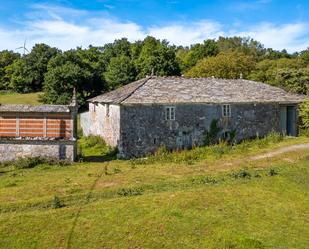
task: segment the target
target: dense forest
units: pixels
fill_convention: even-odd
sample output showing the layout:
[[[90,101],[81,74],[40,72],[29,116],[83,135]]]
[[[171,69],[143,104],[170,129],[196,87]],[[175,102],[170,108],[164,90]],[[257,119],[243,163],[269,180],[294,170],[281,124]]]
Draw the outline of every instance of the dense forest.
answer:
[[[147,37],[142,41],[130,42],[124,38],[105,45],[101,47],[90,46],[86,49],[78,48],[67,51],[62,51],[44,44],[35,44],[30,53],[22,55],[15,52],[6,50],[0,51],[0,91],[11,91],[23,93],[42,91],[41,102],[51,104],[64,104],[69,103],[74,86],[77,90],[79,100],[82,105],[86,99],[144,77],[153,73],[160,76],[181,75],[193,77],[239,78],[241,74],[243,78],[264,82],[296,93],[309,94],[309,49],[291,54],[285,50],[277,51],[270,48],[266,48],[259,42],[249,38],[233,37],[220,37],[215,40],[206,40],[202,43],[193,45],[189,47],[179,47],[171,45],[165,40],[161,41],[152,37]]]

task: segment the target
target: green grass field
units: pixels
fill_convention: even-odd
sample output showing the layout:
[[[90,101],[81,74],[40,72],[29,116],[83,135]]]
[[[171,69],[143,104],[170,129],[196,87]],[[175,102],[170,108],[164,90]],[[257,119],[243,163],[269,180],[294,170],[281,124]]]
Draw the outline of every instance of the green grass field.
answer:
[[[30,93],[26,94],[12,93],[1,93],[0,91],[0,104],[26,104],[37,105],[39,104],[38,99],[38,97],[40,93]]]
[[[248,248],[309,248],[309,149],[287,152],[267,159],[253,160],[253,156],[294,144],[309,143],[309,138],[287,138],[281,141],[269,139],[243,143],[234,147],[219,145],[170,154],[162,153],[147,159],[129,160],[114,160],[103,162],[85,162],[64,166],[41,165],[31,169],[17,169],[12,166],[1,166],[0,171],[0,248],[8,248]],[[55,195],[60,199],[62,208],[53,208]],[[91,148],[85,151],[85,159],[91,155]],[[98,153],[97,145],[93,152]]]

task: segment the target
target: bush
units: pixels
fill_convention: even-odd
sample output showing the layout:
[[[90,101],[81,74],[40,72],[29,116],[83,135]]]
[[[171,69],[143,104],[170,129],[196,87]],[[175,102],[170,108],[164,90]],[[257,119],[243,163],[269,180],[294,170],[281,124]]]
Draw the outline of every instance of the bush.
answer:
[[[53,158],[32,157],[24,157],[26,158],[21,158],[11,162],[9,164],[14,166],[16,170],[17,169],[26,169],[33,168],[37,166],[42,164],[46,164],[52,166],[66,166],[71,164],[72,163],[66,160],[60,160]]]
[[[274,176],[278,174],[275,169],[269,169],[268,174],[268,176]]]
[[[102,147],[106,147],[107,145],[103,138],[99,136],[91,135],[90,136],[84,137],[84,143],[83,141],[84,147],[89,147],[87,148],[98,146]]]
[[[236,179],[239,178],[251,178],[251,175],[247,170],[243,169],[237,172],[233,172],[231,175],[232,177]]]
[[[307,129],[300,129],[300,132],[299,132],[301,136],[309,137],[309,128]]]
[[[100,157],[103,161],[103,159],[106,160],[115,159],[118,152],[117,148],[114,148],[108,145],[107,144],[102,137],[98,136],[91,135],[89,136],[85,136],[78,140],[78,154],[81,159],[83,159],[87,160],[88,157]]]
[[[218,134],[221,130],[221,129],[218,125],[218,120],[215,119],[211,121],[209,132],[208,130],[205,130],[203,136],[204,134],[204,145],[212,145],[216,143],[218,139]]]
[[[43,159],[39,157],[28,157],[26,158],[22,158],[17,160],[13,162],[14,167],[17,169],[26,169],[33,168],[39,165],[44,163],[44,159]]]
[[[307,100],[303,102],[300,106],[300,108],[299,113],[301,118],[302,124],[302,128],[305,129],[309,129],[309,99],[307,99]]]
[[[58,196],[54,196],[53,200],[52,201],[52,208],[55,209],[60,208],[64,206],[59,197]]]
[[[142,195],[144,190],[141,188],[123,188],[117,191],[117,193],[118,195],[123,196],[133,196]]]

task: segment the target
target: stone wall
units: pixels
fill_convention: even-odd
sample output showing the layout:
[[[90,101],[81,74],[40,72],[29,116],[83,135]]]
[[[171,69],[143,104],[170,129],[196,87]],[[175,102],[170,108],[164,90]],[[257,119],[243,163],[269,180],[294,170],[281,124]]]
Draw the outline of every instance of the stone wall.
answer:
[[[211,122],[215,119],[219,121],[219,126],[222,128],[221,135],[226,131],[236,131],[236,139],[239,140],[259,136],[264,136],[273,131],[280,132],[280,108],[278,104],[231,104],[231,118],[222,118],[222,105],[198,104],[175,104],[176,119],[172,121],[165,119],[165,105],[121,105],[121,125],[119,147],[120,156],[124,157],[141,156],[155,151],[158,147],[163,145],[171,149],[186,148],[203,145],[204,139],[204,131],[209,129]]]
[[[15,160],[21,157],[50,157],[60,159],[66,159],[71,161],[75,161],[77,151],[76,150],[76,141],[67,140],[48,140],[44,141],[36,140],[0,140],[0,162]]]
[[[117,146],[118,144],[120,133],[120,105],[113,105],[97,103],[89,103],[89,112],[83,113],[80,120],[84,135],[88,136],[89,135],[97,135],[102,136],[109,145],[113,146]]]
[[[84,137],[85,136],[89,136],[91,133],[91,128],[90,117],[90,113],[89,111],[85,111],[87,112],[80,113],[80,125],[83,132]]]

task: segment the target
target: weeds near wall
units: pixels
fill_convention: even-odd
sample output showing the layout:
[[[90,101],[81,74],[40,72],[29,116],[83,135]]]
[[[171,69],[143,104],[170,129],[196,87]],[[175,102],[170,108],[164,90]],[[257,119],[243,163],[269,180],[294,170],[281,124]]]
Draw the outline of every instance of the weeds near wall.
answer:
[[[222,130],[218,125],[218,120],[214,119],[211,122],[209,131],[207,130],[205,130],[203,135],[204,137],[204,145],[212,145],[218,142],[218,135],[221,130]]]
[[[53,158],[33,157],[27,157],[23,158],[20,158],[16,160],[0,164],[1,167],[5,167],[12,166],[16,169],[30,169],[36,167],[40,165],[59,166],[65,166],[72,165],[70,164],[72,163],[67,160],[60,160]]]
[[[222,157],[232,151],[237,154],[240,153],[246,153],[250,151],[259,148],[263,148],[268,146],[272,144],[276,144],[284,139],[284,137],[278,133],[272,132],[264,138],[258,138],[254,140],[246,140],[238,144],[233,144],[222,141],[217,144],[201,147],[197,147],[190,150],[174,151],[170,151],[165,147],[161,147],[152,155],[150,155],[145,158],[134,158],[130,160],[131,166],[132,168],[136,168],[139,165],[146,165],[156,163],[173,163],[190,165],[195,163],[201,160],[214,159],[218,159]]]
[[[91,136],[80,137],[82,138],[78,140],[78,156],[80,159],[80,161],[106,161],[116,159],[116,156],[118,152],[117,149],[107,145],[107,144],[102,137],[98,136],[90,135]]]

